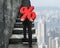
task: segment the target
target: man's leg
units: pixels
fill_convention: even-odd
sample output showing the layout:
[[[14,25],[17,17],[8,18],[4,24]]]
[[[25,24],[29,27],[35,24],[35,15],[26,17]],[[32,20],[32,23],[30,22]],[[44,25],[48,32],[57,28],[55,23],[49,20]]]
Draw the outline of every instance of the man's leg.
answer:
[[[32,47],[32,22],[29,22],[28,29],[28,33],[29,43],[29,47]]]
[[[26,23],[23,23],[23,36],[22,41],[24,45],[27,40],[26,33],[26,26],[27,28]]]
[[[26,27],[24,23],[23,25],[23,31],[24,39],[26,39]]]

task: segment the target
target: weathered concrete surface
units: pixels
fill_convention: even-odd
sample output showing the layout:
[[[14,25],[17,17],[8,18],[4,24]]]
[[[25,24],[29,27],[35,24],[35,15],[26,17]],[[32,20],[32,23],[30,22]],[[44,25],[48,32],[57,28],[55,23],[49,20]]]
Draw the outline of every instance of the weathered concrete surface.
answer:
[[[29,48],[29,45],[17,44],[12,44],[11,46],[10,44],[8,48]],[[31,46],[34,48],[38,48],[37,44],[35,44]]]
[[[4,22],[3,11],[3,0],[0,0],[0,48],[2,48],[3,42],[4,33],[3,35],[4,30]]]
[[[12,29],[13,29],[15,21],[20,7],[20,8],[21,4],[23,5],[25,4],[26,6],[30,6],[28,5],[30,3],[29,0],[23,0],[23,2],[22,2],[22,0],[0,0],[0,48],[8,48],[9,38],[10,38],[10,36],[12,35]],[[23,3],[25,3],[23,4]]]
[[[8,48],[9,39],[12,34],[12,29],[13,29],[16,18],[18,10],[18,8],[19,8],[21,4],[21,0],[16,0],[18,1],[14,0],[0,0],[0,48]],[[20,1],[20,3],[17,2]]]

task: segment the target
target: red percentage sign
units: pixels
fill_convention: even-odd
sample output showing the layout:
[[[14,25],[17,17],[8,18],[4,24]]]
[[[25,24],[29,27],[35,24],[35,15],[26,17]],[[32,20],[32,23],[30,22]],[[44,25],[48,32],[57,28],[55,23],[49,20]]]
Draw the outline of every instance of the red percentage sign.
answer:
[[[22,19],[26,20],[24,19],[28,18],[30,21],[30,19],[34,20],[36,17],[36,13],[34,12],[32,12],[34,8],[34,6],[32,6],[29,8],[28,8],[25,6],[21,8],[20,11],[23,15],[21,18]]]

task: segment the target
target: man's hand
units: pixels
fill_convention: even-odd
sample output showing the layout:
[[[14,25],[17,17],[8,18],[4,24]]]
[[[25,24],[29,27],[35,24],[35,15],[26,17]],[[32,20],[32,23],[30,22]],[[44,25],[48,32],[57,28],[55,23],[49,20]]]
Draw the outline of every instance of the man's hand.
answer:
[[[30,21],[33,21],[31,18]]]
[[[24,19],[21,19],[21,21],[24,21]]]

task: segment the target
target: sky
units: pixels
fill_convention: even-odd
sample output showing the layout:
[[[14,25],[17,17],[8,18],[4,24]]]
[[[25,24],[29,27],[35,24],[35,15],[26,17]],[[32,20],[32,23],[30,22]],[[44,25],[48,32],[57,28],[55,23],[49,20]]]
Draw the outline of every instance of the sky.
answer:
[[[60,0],[31,0],[32,5],[36,6],[45,7],[56,7],[60,8]]]
[[[48,24],[47,24],[47,28],[49,29],[50,27],[53,28],[58,26],[60,26],[60,21],[59,20],[60,20],[60,15],[59,14],[60,14],[60,10],[57,9],[57,10],[54,11],[54,9],[55,7],[60,9],[60,0],[31,0],[31,5],[35,6],[36,8],[38,8],[38,7],[40,8],[40,7],[54,7],[52,10],[51,9],[48,11],[47,9],[45,11],[44,10],[40,10],[40,9],[37,10],[37,9],[36,9],[36,13],[37,13],[36,21],[39,20],[42,15],[42,13],[44,17],[46,17],[45,20],[47,20]],[[43,12],[41,13],[41,12]],[[38,10],[39,10],[39,11]],[[47,12],[46,11],[47,11]],[[59,14],[58,14],[59,13]],[[59,16],[59,17],[58,17]],[[37,26],[36,26],[37,27]]]

